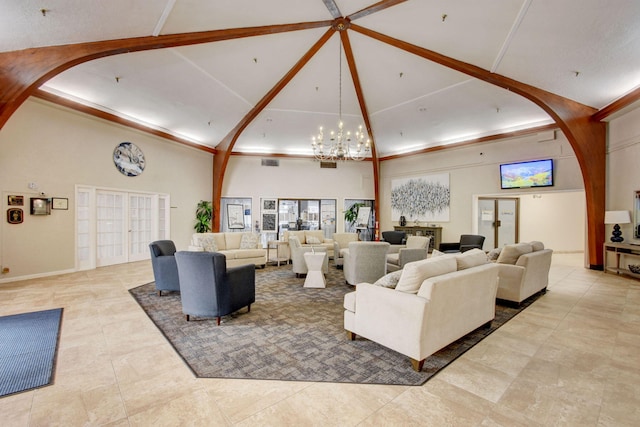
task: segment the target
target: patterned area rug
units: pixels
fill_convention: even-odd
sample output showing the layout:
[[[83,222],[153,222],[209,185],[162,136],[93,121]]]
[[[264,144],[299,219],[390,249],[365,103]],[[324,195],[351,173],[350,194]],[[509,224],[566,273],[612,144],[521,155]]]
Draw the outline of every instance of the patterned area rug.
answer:
[[[330,266],[327,278],[327,287],[323,289],[303,288],[304,279],[297,279],[288,265],[256,270],[256,301],[249,312],[245,309],[230,316],[223,317],[221,325],[217,327],[214,319],[192,319],[189,323],[184,319],[179,293],[171,293],[158,297],[153,283],[140,286],[129,291],[143,309],[198,377],[261,379],[379,384],[422,385],[440,370],[522,310],[527,304],[518,309],[499,305],[491,328],[480,328],[426,359],[422,372],[415,372],[411,367],[409,358],[366,339],[349,340],[343,326],[343,296],[354,289],[345,283],[342,271]]]
[[[51,384],[53,377],[62,312],[62,308],[26,313],[0,317],[0,397],[12,394]]]

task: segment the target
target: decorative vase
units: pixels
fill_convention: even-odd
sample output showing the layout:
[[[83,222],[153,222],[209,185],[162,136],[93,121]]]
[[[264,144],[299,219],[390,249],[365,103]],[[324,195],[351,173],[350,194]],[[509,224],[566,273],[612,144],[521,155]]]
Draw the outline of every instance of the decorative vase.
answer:
[[[400,216],[399,222],[400,226],[406,226],[406,220],[405,216]]]

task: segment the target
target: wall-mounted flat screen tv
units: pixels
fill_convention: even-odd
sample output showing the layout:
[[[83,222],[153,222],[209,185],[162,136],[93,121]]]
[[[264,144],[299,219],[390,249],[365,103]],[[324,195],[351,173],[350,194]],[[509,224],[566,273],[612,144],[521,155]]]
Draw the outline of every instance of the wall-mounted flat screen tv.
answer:
[[[546,187],[554,185],[553,178],[554,180],[553,159],[540,160],[503,164],[500,165],[501,189],[525,188],[536,187]]]

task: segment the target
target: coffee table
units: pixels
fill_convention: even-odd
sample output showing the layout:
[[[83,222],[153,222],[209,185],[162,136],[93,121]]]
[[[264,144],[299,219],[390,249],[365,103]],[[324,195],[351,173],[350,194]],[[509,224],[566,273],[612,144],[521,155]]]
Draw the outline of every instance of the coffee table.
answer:
[[[326,252],[306,252],[303,254],[308,270],[307,275],[303,287],[310,288],[326,288],[326,282],[323,271],[324,260],[326,256]]]

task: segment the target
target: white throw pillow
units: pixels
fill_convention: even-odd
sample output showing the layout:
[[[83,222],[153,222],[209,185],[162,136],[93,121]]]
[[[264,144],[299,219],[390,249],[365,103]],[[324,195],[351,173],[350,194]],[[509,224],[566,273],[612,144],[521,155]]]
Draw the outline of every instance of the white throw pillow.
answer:
[[[403,270],[398,270],[387,274],[375,282],[374,285],[395,289],[400,278]]]
[[[445,253],[440,251],[434,248],[431,254],[431,258],[437,257],[440,256],[445,255]]]
[[[488,252],[487,256],[490,261],[496,261],[499,256],[499,255],[501,252],[502,248],[501,247],[499,248],[495,248]]]
[[[396,286],[395,290],[410,293],[417,293],[423,281],[431,277],[453,272],[457,270],[457,263],[455,257],[443,256],[432,258],[424,260],[407,263],[402,270],[402,274]]]
[[[320,244],[321,242],[317,237],[311,236],[307,236],[306,240],[307,244]]]
[[[520,256],[524,254],[532,252],[532,245],[528,243],[517,243],[519,244],[506,245],[501,251],[496,262],[504,264],[515,264]]]
[[[213,237],[202,237],[199,239],[200,245],[204,251],[209,252],[216,252],[219,250],[218,249],[215,242]]]
[[[544,249],[544,245],[542,242],[538,241],[531,241],[530,243],[532,246],[532,251],[534,252],[539,251]]]
[[[476,248],[456,255],[457,266],[458,270],[462,270],[485,264],[489,261],[484,251]]]
[[[258,239],[258,235],[257,234],[249,233],[244,233],[242,236],[240,244],[240,249],[256,249],[257,247]]]

